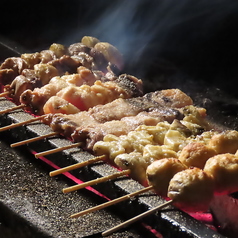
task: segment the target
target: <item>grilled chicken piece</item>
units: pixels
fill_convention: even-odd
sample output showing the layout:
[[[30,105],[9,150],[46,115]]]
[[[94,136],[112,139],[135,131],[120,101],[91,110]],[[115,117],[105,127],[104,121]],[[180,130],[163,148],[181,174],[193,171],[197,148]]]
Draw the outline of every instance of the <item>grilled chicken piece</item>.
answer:
[[[0,68],[1,70],[4,69],[12,69],[16,74],[17,75],[21,74],[22,71],[26,68],[28,68],[28,66],[27,62],[23,59],[19,57],[11,57],[13,58],[8,58],[1,64]]]
[[[1,86],[6,85],[13,81],[14,79],[18,74],[12,69],[0,69],[0,84],[3,85]]]
[[[170,181],[176,173],[177,173],[183,170],[187,169],[187,168],[181,161],[176,158],[166,158],[155,161],[148,166],[146,170],[146,174],[149,185],[152,185],[155,192],[160,195],[164,197],[166,197],[168,192],[168,188]]]
[[[126,153],[118,155],[115,159],[114,162],[118,167],[124,170],[129,169],[130,169],[130,177],[134,179],[140,183],[145,185],[147,184],[144,184],[146,180],[145,172],[148,165],[147,161],[145,161],[141,153],[137,152],[133,152],[129,153]]]
[[[59,76],[53,77],[49,82],[49,83],[42,87],[31,90],[30,89],[21,94],[20,98],[20,102],[26,105],[28,110],[35,113],[36,114],[40,115],[44,114],[43,107],[47,100],[53,96],[54,96],[61,90],[70,85],[75,85],[79,86],[85,84],[87,84],[92,85],[98,78],[98,76],[96,75],[90,70],[84,67],[80,66],[78,69],[78,73],[77,74],[65,75],[61,77]]]
[[[33,69],[36,64],[45,64],[53,60],[58,59],[56,58],[63,55],[59,54],[59,48],[64,48],[64,46],[59,44],[52,44],[50,48],[52,50],[44,50],[40,52],[22,54],[21,57],[14,57],[8,58],[1,64],[0,69],[0,83],[4,85],[10,85],[15,77],[21,74],[22,74],[23,70],[26,69]],[[64,54],[67,51],[65,50]]]
[[[128,75],[122,75],[114,81],[110,81],[106,82],[97,81],[91,86],[85,84],[79,87],[72,85],[65,88],[58,92],[54,98],[56,100],[61,98],[67,101],[82,111],[87,110],[97,105],[103,105],[108,103],[118,98],[128,98],[142,95],[142,81],[132,76]],[[51,101],[47,101],[43,108],[44,113],[49,113],[52,106],[53,100],[49,100]]]
[[[234,154],[238,149],[238,131],[232,130],[227,130],[223,132],[215,135],[214,135],[209,142],[209,146],[215,150],[218,154],[226,153],[230,153]]]
[[[64,55],[59,58],[53,60],[48,63],[49,64],[53,66],[58,70],[59,74],[60,75],[69,74],[73,74],[77,72],[77,68],[82,65],[82,64],[78,58],[72,57],[68,55]]]
[[[179,208],[191,212],[203,212],[208,210],[209,205],[213,199],[214,193],[214,182],[213,177],[208,174],[202,170],[194,167],[189,169],[183,170],[175,174],[170,181],[168,189],[168,197],[174,201],[174,205]]]
[[[168,108],[163,108],[161,111],[156,109],[154,111],[146,112],[142,112],[134,116],[124,117],[119,120],[114,120],[103,123],[92,124],[87,126],[81,126],[76,128],[74,132],[71,136],[74,141],[86,141],[86,149],[91,150],[96,142],[103,139],[107,134],[111,134],[117,136],[119,136],[127,134],[131,131],[135,130],[138,126],[143,125],[155,126],[158,123],[162,121],[167,121],[171,123],[174,119],[182,119],[183,115],[179,110]]]
[[[238,191],[238,159],[237,155],[232,154],[228,153],[224,153],[226,154],[222,154],[216,155],[208,159],[204,167],[204,171],[211,176],[212,176],[215,182],[215,193],[218,194],[229,194]]]
[[[123,68],[124,63],[123,60],[122,56],[116,47],[106,42],[101,42],[97,39],[93,37],[85,36],[87,37],[83,37],[80,43],[75,43],[71,45],[70,45],[68,49],[71,56],[75,56],[81,58],[82,65],[87,67],[90,69],[103,71],[105,74],[108,70],[108,66],[113,65],[114,68],[116,68],[116,71],[120,72]]]
[[[36,64],[33,69],[25,69],[23,70],[21,75],[19,75],[14,79],[10,85],[6,85],[4,89],[4,91],[9,92],[9,93],[8,97],[12,98],[16,103],[20,103],[20,98],[23,92],[27,90],[32,90],[35,88],[39,88],[48,83],[51,78],[57,75],[58,75],[58,71],[53,66],[45,64]]]
[[[173,106],[172,100],[178,101],[178,99],[174,97],[172,98],[163,96],[168,95],[168,91],[172,91],[175,90],[177,95],[183,95],[188,103],[188,105],[192,105],[192,99],[184,93],[178,89],[170,89],[168,90],[163,90],[158,92],[154,92],[155,95],[157,95],[158,99],[154,96],[152,101],[152,93],[145,94],[144,96],[140,97],[125,99],[120,98],[113,101],[104,105],[98,105],[90,109],[86,112],[81,112],[74,115],[50,114],[45,117],[44,122],[51,125],[54,129],[54,125],[59,124],[58,119],[62,117],[64,121],[72,121],[79,126],[81,126],[81,122],[86,114],[93,119],[96,123],[102,123],[113,120],[119,120],[124,117],[133,116],[137,115],[140,112],[149,111],[155,108],[160,109],[167,108],[165,107]],[[185,104],[178,105],[178,102],[176,102],[178,108],[182,108]],[[160,97],[164,98],[161,100],[158,98]],[[161,102],[159,104],[156,100]],[[58,128],[61,125],[57,125]]]
[[[184,164],[189,167],[197,167],[201,169],[203,169],[207,160],[217,154],[215,150],[212,148],[208,146],[203,143],[197,142],[193,142],[191,143],[190,143],[183,148],[179,156],[179,160]]]
[[[44,122],[50,125],[54,131],[58,131],[65,134],[67,130],[67,137],[71,137],[76,141],[86,141],[86,148],[91,149],[96,141],[101,140],[105,135],[110,133],[118,136],[121,135],[126,134],[130,131],[143,124],[148,125],[155,125],[161,121],[167,121],[171,122],[175,119],[183,119],[183,111],[178,109],[169,107],[166,105],[169,100],[169,105],[173,105],[173,101],[178,99],[174,97],[175,93],[171,93],[172,97],[170,98],[164,97],[164,94],[168,95],[168,90],[161,90],[163,91],[154,93],[159,97],[163,97],[163,100],[158,99],[150,93],[150,96],[146,95],[142,97],[127,99],[118,99],[108,104],[95,106],[86,112],[80,112],[73,115],[53,114],[49,114],[44,118]],[[178,89],[174,89],[177,95],[181,96],[183,94],[188,104],[192,103],[188,96],[180,91],[181,93],[178,92]],[[181,107],[185,105],[184,100],[181,105]],[[178,101],[175,105],[179,106]],[[67,129],[67,123],[70,127]]]
[[[49,98],[49,99],[45,104],[43,108],[44,115],[45,114],[54,113],[71,114],[75,114],[81,111],[79,109],[72,104],[66,100],[57,96],[53,96]]]
[[[28,66],[27,62],[19,57],[14,57],[10,58],[7,58],[0,66],[0,84],[3,85],[10,85],[15,78],[16,77],[21,74],[24,69],[28,68]]]
[[[89,110],[89,114],[93,115],[93,116],[98,122],[103,123],[107,121],[115,120],[119,120],[124,117],[133,116],[137,115],[140,112],[145,111],[149,111],[155,108],[163,110],[163,107],[173,107],[176,102],[177,108],[181,108],[186,104],[182,102],[179,106],[178,99],[182,97],[185,99],[182,101],[187,101],[187,105],[192,105],[192,99],[184,93],[178,89],[167,89],[169,90],[164,90],[153,92],[146,94],[142,97],[131,98],[129,99],[123,99],[119,98],[110,103],[104,105],[100,105],[96,106]],[[174,97],[175,94],[179,97]],[[175,93],[171,92],[175,91]]]

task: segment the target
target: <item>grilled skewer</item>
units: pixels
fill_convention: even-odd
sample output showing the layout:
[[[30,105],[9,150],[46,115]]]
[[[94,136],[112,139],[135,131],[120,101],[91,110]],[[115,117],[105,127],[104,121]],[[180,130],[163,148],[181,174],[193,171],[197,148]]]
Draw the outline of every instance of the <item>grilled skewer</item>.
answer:
[[[24,106],[26,105],[23,104],[10,108],[0,111],[0,115],[14,111],[19,109],[23,109],[26,107]]]
[[[8,130],[24,125],[29,124],[29,123],[42,120],[45,116],[46,115],[41,115],[43,116],[36,117],[32,119],[30,119],[26,121],[21,122],[13,124],[0,128],[0,132],[7,130]]]
[[[99,104],[103,105],[116,99],[117,98],[129,98],[142,95],[142,81],[133,76],[124,74],[116,77],[112,80],[107,79],[105,76],[100,78],[100,80],[98,80],[94,73],[89,70],[85,68],[80,71],[80,75],[76,78],[75,83],[70,83],[73,81],[71,75],[67,76],[63,76],[62,78],[56,77],[51,79],[50,83],[39,89],[36,88],[34,91],[28,90],[22,93],[20,99],[21,103],[25,104],[32,110],[39,115],[44,114],[55,113],[61,109],[55,108],[54,104],[60,104],[56,101],[64,100],[71,104],[77,108],[81,111],[87,110],[92,107]],[[86,73],[83,71],[90,72],[88,77],[94,78],[91,81],[86,78],[84,78]],[[64,114],[71,114],[72,112],[65,111]],[[93,84],[90,82],[94,80]]]
[[[40,140],[51,137],[56,135],[60,135],[59,134],[58,132],[54,132],[44,135],[29,139],[15,143],[14,143],[10,145],[12,148],[20,146],[34,142]]]
[[[77,143],[74,143],[70,145],[65,146],[58,148],[42,152],[38,153],[35,154],[36,159],[37,158],[41,157],[55,153],[68,149],[75,148],[75,147],[79,147],[81,146],[81,142]]]
[[[213,178],[213,182],[208,179],[209,186],[213,187],[214,180],[216,185],[214,192],[220,194],[225,194],[237,191],[238,187],[238,183],[236,174],[238,171],[238,158],[236,152],[236,155],[228,153],[216,155],[213,151],[204,145],[201,147],[200,143],[196,143],[200,146],[195,146],[193,141],[192,145],[185,146],[183,150],[184,152],[180,154],[184,158],[186,150],[186,154],[187,159],[191,156],[192,163],[200,165],[202,163],[195,162],[195,159],[202,160],[206,159],[205,165],[203,165],[205,173],[201,172],[201,168],[194,168],[191,173],[197,173],[197,170],[203,177],[204,173]],[[158,194],[162,196],[167,196],[170,182],[172,187],[173,186],[179,186],[175,183],[171,183],[171,180],[173,176],[181,171],[186,170],[187,165],[182,164],[178,159],[172,158],[159,159],[153,162],[147,167],[146,172],[147,180],[151,188]],[[217,134],[209,140],[208,144],[213,145],[218,151],[234,151],[237,138],[237,134],[232,131],[227,131],[225,138],[221,134]],[[208,194],[208,198],[204,195],[203,204],[199,204],[196,200],[196,198],[192,198],[195,202],[189,209],[201,210],[205,210],[210,200],[210,187],[206,192],[206,186],[200,190],[201,194]],[[103,204],[98,206],[78,213],[72,217],[75,217],[89,213],[89,212],[104,208]],[[183,208],[187,209],[186,200],[184,197],[185,203],[177,205]],[[188,173],[182,179],[186,184],[186,177],[190,177]],[[225,148],[228,143],[230,148]],[[171,193],[170,197],[174,197],[173,193]],[[187,202],[191,203],[191,197]],[[139,156],[137,156],[138,160],[141,160]],[[197,196],[192,194],[190,197]],[[137,169],[135,170],[138,172],[141,170]],[[113,204],[113,201],[107,204]],[[220,137],[220,141],[216,139]],[[134,160],[133,164],[135,164]]]
[[[108,236],[113,233],[134,223],[139,220],[140,220],[145,217],[150,215],[163,208],[168,206],[174,202],[171,200],[166,202],[162,204],[161,204],[156,207],[141,214],[126,221],[108,230],[103,232],[102,235],[103,236],[105,237]]]
[[[212,177],[208,175],[200,169],[196,168],[194,169],[187,169],[177,173],[171,180],[169,186],[168,193],[168,197],[172,199],[164,203],[143,213],[116,226],[102,233],[102,236],[107,236],[145,217],[152,214],[156,211],[173,203],[175,205],[184,206],[190,210],[194,206],[199,209],[208,206],[211,201],[213,197],[214,187],[214,182]]]
[[[13,99],[17,103],[26,104],[28,110],[38,115],[42,115],[42,108],[44,104],[50,96],[48,91],[52,91],[51,96],[64,87],[59,87],[59,82],[55,82],[54,87],[47,91],[49,81],[56,77],[60,80],[60,76],[70,79],[67,80],[68,85],[73,85],[80,86],[84,84],[87,85],[92,86],[96,80],[108,81],[116,79],[114,72],[122,70],[123,64],[123,60],[121,54],[115,47],[108,43],[100,41],[93,37],[87,36],[82,38],[80,43],[71,44],[68,48],[63,45],[54,43],[46,50],[30,54],[23,54],[19,57],[7,58],[0,66],[0,82],[4,87],[5,92],[0,95],[3,96],[7,96]],[[33,89],[37,89],[35,93],[29,94]],[[115,69],[113,73],[112,68]],[[141,86],[139,90],[143,89]],[[96,45],[92,44],[93,41]]]
[[[97,178],[97,179],[82,183],[83,184],[79,184],[63,189],[63,193],[68,193],[74,191],[90,186],[110,180],[115,179],[119,177],[121,177],[125,175],[129,175],[130,174],[130,170],[126,170],[122,171],[115,173],[114,174],[99,178]]]
[[[88,209],[74,214],[69,217],[73,218],[77,218],[77,217],[85,215],[91,212],[92,212],[114,205],[118,203],[126,200],[139,195],[148,191],[152,190],[154,188],[151,186],[149,186],[133,193],[128,194],[124,196],[118,198],[107,202],[94,207]]]
[[[56,170],[49,173],[51,174],[48,174],[52,177],[63,173],[68,172],[72,170],[80,168],[91,164],[99,161],[104,161],[106,158],[107,157],[103,155],[101,156],[95,157],[86,161],[79,163],[75,164],[62,168]]]
[[[9,95],[9,92],[2,92],[4,93],[0,93],[0,97],[4,97]]]
[[[147,178],[148,182],[150,185],[148,187],[131,194],[129,194],[123,197],[116,199],[114,203],[114,200],[111,201],[106,203],[107,204],[102,204],[94,208],[94,207],[85,211],[80,212],[74,215],[73,216],[73,217],[77,217],[86,214],[90,212],[95,211],[114,204],[123,201],[139,194],[150,190],[154,190],[159,195],[166,196],[168,191],[168,186],[170,181],[175,174],[181,171],[186,169],[186,166],[176,159],[172,158],[167,158],[169,159],[163,159],[153,162],[147,169]],[[77,186],[79,187],[76,188],[81,188],[86,187],[87,184],[84,183]],[[96,184],[96,180],[92,180],[90,184],[91,185],[92,185]],[[107,177],[108,176],[104,177],[103,176],[103,181],[106,181]],[[130,171],[131,173],[130,169],[125,171]]]

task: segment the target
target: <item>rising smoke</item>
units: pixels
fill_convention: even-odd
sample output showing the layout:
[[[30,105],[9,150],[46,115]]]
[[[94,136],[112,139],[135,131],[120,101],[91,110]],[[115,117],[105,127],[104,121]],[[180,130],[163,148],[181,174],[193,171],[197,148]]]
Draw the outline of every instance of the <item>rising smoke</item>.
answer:
[[[107,1],[91,1],[91,5],[92,9],[85,13],[84,18],[90,19],[89,23],[70,36],[78,40],[80,35],[92,35],[97,37],[101,40],[110,42],[118,47],[123,54],[127,64],[134,65],[142,76],[146,75],[151,69],[152,62],[158,58],[166,59],[185,70],[195,74],[216,77],[218,70],[224,76],[228,72],[234,71],[234,67],[238,62],[238,50],[237,46],[238,38],[238,2],[231,0],[182,0],[178,1],[174,0],[119,0],[112,3],[107,6]],[[91,10],[96,9],[104,4],[100,12]]]
[[[20,43],[31,51],[43,50],[53,42],[61,43],[67,45],[77,42],[85,35],[97,36],[101,41],[107,41],[118,47],[123,54],[129,72],[143,78],[148,78],[161,68],[157,62],[165,61],[194,77],[214,81],[225,80],[232,85],[233,81],[237,79],[238,51],[238,1],[232,0],[76,0],[38,1],[37,7],[33,1],[26,0],[13,2],[5,0],[1,0],[4,8],[0,15],[1,29],[1,34]]]

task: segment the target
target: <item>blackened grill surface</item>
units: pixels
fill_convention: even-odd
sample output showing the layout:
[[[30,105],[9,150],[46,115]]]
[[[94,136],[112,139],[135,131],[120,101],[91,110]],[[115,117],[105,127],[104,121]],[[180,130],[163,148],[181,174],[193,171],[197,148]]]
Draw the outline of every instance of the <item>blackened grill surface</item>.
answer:
[[[123,221],[110,211],[101,211],[78,220],[69,218],[69,215],[78,211],[95,205],[95,201],[104,201],[93,194],[85,190],[77,193],[73,193],[66,195],[62,194],[61,190],[66,186],[70,186],[60,177],[56,179],[52,179],[47,175],[49,170],[33,158],[34,156],[21,150],[10,150],[8,145],[1,141],[0,144],[0,149],[2,157],[0,161],[1,174],[2,178],[0,190],[1,197],[0,206],[0,229],[1,237],[8,238],[18,237],[23,238],[34,237],[38,238],[79,237],[84,237],[94,235],[94,237],[100,237],[99,233],[108,228]],[[111,237],[142,237],[137,231],[129,230],[113,236]],[[149,237],[151,236],[141,229],[141,234]]]

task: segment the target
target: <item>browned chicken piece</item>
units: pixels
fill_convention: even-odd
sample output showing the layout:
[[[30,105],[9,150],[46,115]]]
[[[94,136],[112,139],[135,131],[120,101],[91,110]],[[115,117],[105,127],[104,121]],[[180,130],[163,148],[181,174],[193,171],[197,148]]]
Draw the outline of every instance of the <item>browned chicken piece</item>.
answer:
[[[152,101],[153,100],[162,105],[175,108],[181,108],[193,104],[193,100],[187,95],[185,93],[178,89],[166,89],[168,90],[163,90],[150,93],[147,94],[147,97],[150,97]]]
[[[49,114],[43,119],[44,123],[49,124],[54,131],[59,131],[63,134],[68,122],[70,128],[69,130],[74,132],[75,138],[77,137],[83,138],[88,137],[89,133],[95,134],[94,138],[100,137],[104,135],[103,133],[109,133],[117,130],[117,134],[123,133],[127,133],[130,124],[129,130],[133,130],[137,126],[141,124],[146,122],[154,124],[159,121],[178,119],[183,119],[183,113],[179,110],[175,108],[171,108],[167,107],[167,102],[170,101],[168,105],[173,105],[172,100],[177,100],[177,98],[164,97],[164,93],[168,96],[167,90],[163,90],[160,92],[153,92],[159,97],[163,97],[163,100],[157,100],[161,102],[156,102],[156,98],[156,97],[152,95],[153,93],[146,94],[142,97],[138,97],[134,98],[126,99],[119,98],[110,103],[103,105],[99,105],[92,108],[87,111],[78,113],[73,115],[53,114]],[[125,117],[135,116],[141,112],[147,112],[150,111],[149,116],[154,116],[152,120],[148,118],[148,115],[142,114],[137,116],[141,118],[137,120],[132,123],[132,118],[127,118]],[[122,118],[126,118],[121,122],[115,122],[119,126],[113,126],[113,122],[105,124],[101,129],[96,127],[100,124],[114,120],[121,120]],[[125,127],[128,128],[122,132],[124,127],[120,129],[121,124],[129,125]],[[61,124],[62,120],[64,122],[64,126],[61,129]],[[189,98],[187,95],[181,92],[185,97]],[[190,106],[191,101],[187,100]],[[185,105],[183,102],[181,106]],[[173,89],[177,91],[179,89]],[[181,95],[178,92],[177,95]],[[176,103],[178,106],[180,104]],[[125,121],[128,120],[128,123]],[[75,130],[78,128],[78,131]],[[172,89],[168,90],[171,91]],[[130,125],[135,124],[132,126]]]
[[[94,119],[94,117],[90,115],[87,111],[82,111],[76,114],[71,114],[67,115],[59,113],[55,114],[48,114],[43,118],[43,122],[51,127],[53,131],[58,132],[62,134],[66,137],[71,137],[71,134],[74,133],[75,129],[80,126],[84,127],[90,124],[95,124],[99,123]]]
[[[12,69],[0,69],[0,84],[3,88],[4,85],[7,85],[13,81],[14,79],[18,74]]]
[[[187,169],[187,167],[179,160],[175,158],[165,158],[153,162],[147,167],[146,174],[149,185],[152,185],[155,192],[160,195],[164,197],[166,197],[168,192],[168,188],[170,181],[175,174],[183,170]]]
[[[67,55],[69,54],[68,49],[67,47],[61,44],[55,43],[53,43],[49,48],[50,51],[54,52],[55,56],[58,58],[62,57],[63,55]]]
[[[41,63],[41,57],[42,57],[41,53],[37,52],[35,53],[26,53],[21,55],[21,59],[23,59],[27,64],[29,69],[33,69],[34,67],[34,65]]]
[[[94,45],[94,49],[99,52],[101,52],[104,56],[106,60],[114,65],[120,70],[122,70],[124,66],[124,63],[123,58],[121,54],[118,49],[114,46],[107,42],[98,42],[98,43]]]
[[[175,103],[178,108],[182,108],[185,104],[183,103],[179,104],[178,99],[183,96],[185,102],[186,100],[188,105],[192,105],[192,99],[187,95],[178,89],[170,89],[166,90],[157,91],[145,94],[143,97],[139,97],[128,99],[120,99],[122,98],[117,99],[112,102],[105,105],[100,105],[96,106],[89,110],[89,113],[93,115],[93,116],[98,122],[103,123],[107,121],[114,120],[119,120],[124,117],[133,116],[137,115],[139,112],[146,111],[154,110],[154,108],[161,110],[163,110],[163,107],[173,107]],[[176,95],[179,97],[174,97],[172,91],[176,91]],[[175,113],[179,111],[176,110]]]
[[[53,113],[71,114],[75,114],[79,112],[80,112],[80,110],[72,104],[67,101],[64,99],[57,96],[52,96],[46,103],[43,108],[44,114]]]
[[[34,88],[34,90],[28,89],[23,92],[20,96],[20,101],[21,103],[26,105],[26,110],[31,112],[37,115],[41,115],[43,114],[42,105],[44,105],[47,100],[53,95],[54,95],[60,90],[68,85],[65,80],[58,76],[52,78],[48,84],[42,87]]]
[[[121,54],[116,47],[106,42],[101,42],[96,38],[90,36],[86,36],[82,38],[81,42],[70,45],[68,49],[71,56],[75,56],[80,57],[82,61],[82,65],[94,70],[99,70],[104,72],[105,74],[108,70],[108,66],[115,68],[115,69],[114,73],[116,71],[119,73],[123,68],[124,63],[123,58]]]
[[[120,75],[119,78],[114,81],[109,81],[105,82],[97,81],[91,86],[85,84],[79,87],[75,86],[76,85],[71,85],[63,89],[55,95],[67,101],[82,111],[86,110],[100,104],[103,105],[108,103],[118,98],[129,98],[142,95],[142,81],[132,76],[128,75]],[[51,101],[45,104],[43,108],[44,112],[45,113],[50,111],[51,104],[50,106]]]
[[[15,72],[14,73],[16,76],[21,74],[24,69],[28,68],[28,66],[27,62],[23,59],[19,57],[11,57],[13,58],[8,58],[1,64],[0,69],[0,70],[7,69],[11,69]],[[7,84],[11,83],[10,81],[5,84]]]
[[[13,99],[16,104],[19,104],[20,102],[19,100],[21,95],[25,90],[34,88],[36,85],[40,87],[41,85],[41,83],[38,77],[36,75],[33,79],[32,77],[30,78],[23,75],[19,75],[12,81],[11,85],[7,85],[4,87],[4,91],[7,92],[9,92],[8,97],[12,99]]]
[[[203,143],[195,142],[191,143],[190,143],[183,148],[178,158],[184,164],[189,167],[197,167],[201,169],[203,169],[206,162],[210,157],[212,157],[217,154],[215,150],[208,146]]]
[[[71,44],[68,48],[68,51],[71,56],[73,55],[77,55],[83,53],[90,54],[91,48],[91,46],[88,46],[83,43],[79,42]]]
[[[114,162],[118,167],[124,170],[129,169],[130,169],[130,177],[142,184],[145,185],[146,185],[146,171],[147,165],[148,167],[147,161],[145,161],[141,153],[136,152],[132,152],[127,154],[126,153],[118,155],[115,159]]]
[[[221,133],[214,135],[209,142],[209,146],[215,150],[218,154],[228,153],[232,153],[233,155],[238,149],[238,131],[232,130],[228,130]]]
[[[182,113],[179,110],[167,108],[168,109],[164,108],[164,109],[160,111],[155,109],[155,111],[146,112],[140,113],[134,116],[128,117],[124,117],[119,120],[114,120],[103,123],[98,123],[90,124],[82,126],[76,128],[74,132],[71,136],[74,141],[86,141],[85,149],[91,150],[96,142],[103,139],[104,135],[111,134],[116,136],[125,135],[134,130],[139,126],[144,125],[154,126],[158,123],[162,121],[167,121],[171,122],[178,117],[182,118],[181,117]]]
[[[58,77],[53,77],[49,82],[49,83],[42,87],[31,90],[30,89],[23,92],[20,97],[20,101],[21,103],[26,105],[28,110],[38,115],[40,115],[44,114],[43,107],[50,97],[54,96],[61,90],[70,85],[75,85],[79,86],[85,84],[87,84],[92,85],[98,78],[98,76],[96,75],[90,70],[84,67],[80,66],[78,69],[78,73],[77,74],[65,75],[61,77],[57,76]]]
[[[57,57],[54,51],[47,49],[49,50],[44,50],[40,52],[40,63],[48,63],[57,59]]]
[[[50,79],[55,76],[58,75],[58,71],[53,66],[45,64],[36,64],[35,66],[34,64],[34,69],[24,69],[21,74],[16,77],[15,78],[10,85],[6,85],[4,88],[4,92],[9,92],[8,97],[14,100],[15,103],[20,103],[20,97],[22,93],[26,90],[30,90],[32,89],[41,87],[49,82]]]
[[[65,46],[61,44],[55,43],[53,43],[49,48],[48,50],[44,50],[40,52],[40,63],[47,63],[53,61],[57,59],[60,59],[61,57],[69,55],[68,48]]]
[[[59,58],[54,59],[47,63],[53,66],[58,70],[59,74],[60,75],[69,74],[73,74],[77,72],[77,68],[82,65],[81,61],[77,58],[69,56],[70,55],[64,55]]]
[[[53,43],[55,44],[51,45],[49,50],[44,50],[40,52],[22,54],[21,57],[14,57],[8,58],[1,64],[0,69],[0,83],[4,85],[9,84],[11,84],[12,80],[17,76],[21,74],[24,69],[33,69],[36,64],[45,64],[62,56],[62,53],[66,53],[67,52],[66,48],[62,45]],[[12,75],[12,70],[14,73],[14,78]]]
[[[82,65],[83,66],[89,69],[95,69],[103,71],[105,70],[108,64],[108,62],[106,62],[106,64],[103,68],[97,67],[92,68],[96,59],[90,52],[91,52],[92,48],[91,46],[88,46],[80,42],[77,43],[71,44],[68,49],[69,53],[71,56],[71,57],[76,59],[80,61]]]
[[[34,65],[34,74],[40,79],[41,83],[42,87],[43,86],[49,83],[50,80],[54,77],[59,75],[59,73],[57,69],[54,66],[47,64],[40,63],[42,64],[38,64]]]
[[[188,169],[176,173],[170,181],[168,189],[168,197],[174,201],[174,205],[179,208],[191,212],[202,212],[207,211],[212,200],[214,195],[214,178],[202,170],[196,167]]]
[[[227,153],[223,154],[221,154],[214,156],[207,160],[206,165],[205,163],[204,171],[211,176],[213,176],[215,183],[215,193],[218,194],[229,194],[238,191],[238,157],[233,154]]]

